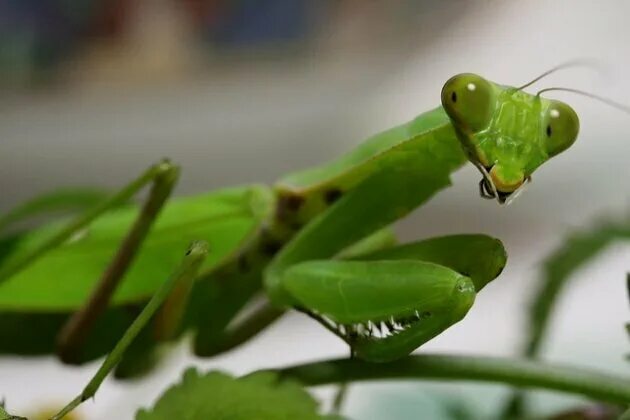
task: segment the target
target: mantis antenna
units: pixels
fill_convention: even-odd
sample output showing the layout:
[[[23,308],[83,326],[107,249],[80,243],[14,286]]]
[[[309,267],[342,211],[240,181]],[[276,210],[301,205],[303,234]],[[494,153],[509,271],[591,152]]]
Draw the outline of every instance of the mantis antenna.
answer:
[[[598,101],[630,115],[630,106],[629,106],[595,94],[577,89],[561,87],[548,87],[537,92],[536,96],[540,96],[542,93],[552,91],[563,91],[581,95]],[[586,67],[601,70],[601,67],[594,60],[578,59],[562,63],[544,72],[525,84],[517,88],[517,90],[521,90],[532,85],[547,76],[561,70],[573,67]]]
[[[517,90],[522,90],[525,88],[530,86],[549,75],[561,70],[574,67],[585,67],[601,71],[601,66],[597,64],[594,60],[580,59],[576,59],[562,63],[544,72],[530,81],[523,85],[517,88]]]
[[[571,88],[559,87],[548,87],[550,88],[545,88],[537,92],[536,96],[540,96],[542,93],[552,91],[563,91],[581,95],[598,101],[625,113],[630,114],[630,106],[628,106],[604,97],[588,92],[576,89]]]

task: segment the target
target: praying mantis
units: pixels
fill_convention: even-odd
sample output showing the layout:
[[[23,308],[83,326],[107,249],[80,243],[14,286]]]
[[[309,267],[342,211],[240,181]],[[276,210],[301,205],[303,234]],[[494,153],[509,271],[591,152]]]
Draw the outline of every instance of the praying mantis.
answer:
[[[258,185],[230,188],[195,196],[169,200],[181,169],[167,161],[159,162],[114,195],[70,221],[50,223],[39,228],[5,237],[0,244],[0,325],[4,338],[0,350],[5,353],[38,354],[56,352],[65,363],[82,363],[108,352],[150,297],[150,311],[141,313],[142,322],[132,324],[133,333],[124,345],[111,353],[100,373],[100,380],[117,364],[119,376],[130,375],[149,367],[159,343],[192,331],[194,353],[209,357],[237,346],[268,326],[290,308],[307,314],[348,344],[354,357],[378,363],[400,359],[462,319],[470,309],[478,292],[501,273],[507,258],[502,242],[486,235],[474,234],[445,236],[398,245],[388,227],[450,185],[450,174],[469,161],[481,171],[480,194],[503,204],[518,194],[538,167],[575,143],[579,129],[578,115],[568,104],[524,92],[521,88],[500,85],[475,74],[454,75],[442,88],[441,105],[402,125],[373,136],[352,151],[326,164],[283,177],[272,187]],[[191,240],[204,240],[208,246],[195,242],[166,291],[159,286],[181,257],[182,251]],[[152,187],[141,208],[125,203],[148,184]],[[87,387],[78,402],[95,394],[99,380]]]

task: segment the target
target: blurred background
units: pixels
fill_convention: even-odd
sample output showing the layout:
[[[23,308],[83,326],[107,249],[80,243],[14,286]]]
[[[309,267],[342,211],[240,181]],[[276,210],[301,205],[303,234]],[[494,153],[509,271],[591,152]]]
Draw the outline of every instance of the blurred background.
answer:
[[[585,58],[595,61],[600,69],[572,68],[547,77],[535,87],[563,86],[583,89],[630,104],[628,1],[599,2],[570,0],[513,2],[493,0],[465,1],[255,0],[86,0],[0,0],[0,211],[29,197],[59,186],[94,185],[115,188],[166,155],[185,168],[177,194],[195,193],[227,185],[273,180],[288,172],[318,163],[348,150],[367,136],[411,118],[438,105],[442,83],[458,72],[475,72],[500,83],[517,85],[566,60]],[[479,175],[471,165],[456,174],[453,185],[398,226],[405,240],[447,233],[483,232],[503,239],[510,257],[504,274],[481,294],[468,317],[419,351],[509,356],[517,353],[523,337],[526,311],[542,259],[571,233],[606,217],[625,217],[629,212],[630,117],[587,98],[555,92],[553,96],[573,104],[581,118],[581,136],[573,148],[536,172],[532,185],[509,208],[478,198]],[[618,243],[578,273],[558,306],[543,357],[622,374],[630,374],[630,365],[622,357],[630,347],[622,324],[629,318],[624,276],[630,267],[630,246]],[[107,381],[94,400],[80,409],[88,419],[130,418],[138,406],[149,406],[165,387],[179,378],[182,368],[192,364],[242,374],[254,369],[346,355],[346,346],[319,326],[300,315],[289,315],[239,350],[212,360],[194,360],[185,344],[148,381],[126,382]],[[352,386],[345,414],[356,419],[397,419],[440,418],[436,397],[458,399],[488,417],[508,391],[501,386],[397,382]],[[0,394],[16,412],[66,402],[82,388],[97,366],[96,362],[80,368],[66,368],[52,358],[4,358],[0,358]],[[581,403],[574,398],[539,391],[534,399],[541,412],[552,412]],[[332,389],[318,389],[315,394],[327,402]]]

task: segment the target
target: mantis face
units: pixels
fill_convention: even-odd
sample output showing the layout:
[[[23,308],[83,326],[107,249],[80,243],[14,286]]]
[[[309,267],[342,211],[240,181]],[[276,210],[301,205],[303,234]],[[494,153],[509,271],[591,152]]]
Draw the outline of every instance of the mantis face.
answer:
[[[482,195],[491,198],[495,197],[502,203],[523,184],[529,180],[534,170],[549,159],[570,147],[576,139],[579,131],[579,119],[574,110],[565,103],[526,93],[517,88],[498,85],[474,74],[465,73],[454,76],[445,83],[441,96],[442,105],[451,120],[457,135],[470,161],[477,166],[484,176],[481,183]]]

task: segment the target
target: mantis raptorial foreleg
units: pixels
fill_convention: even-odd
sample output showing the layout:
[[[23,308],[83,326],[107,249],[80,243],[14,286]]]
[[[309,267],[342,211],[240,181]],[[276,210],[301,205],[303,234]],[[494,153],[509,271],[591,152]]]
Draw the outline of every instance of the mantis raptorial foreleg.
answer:
[[[176,286],[193,282],[208,252],[208,248],[206,242],[195,242],[190,247],[180,266],[167,281],[163,283],[139,315],[133,322],[107,357],[97,372],[82,392],[50,420],[58,420],[62,418],[84,401],[94,396],[103,381],[121,359],[132,342],[151,319]]]
[[[224,328],[216,328],[212,330],[201,327],[202,331],[207,331],[215,334],[211,340],[203,340],[208,344],[204,349],[204,356],[213,356],[231,349],[243,343],[256,335],[284,314],[285,310],[274,306],[264,297],[262,302],[253,310],[249,311],[243,316],[238,316]],[[344,259],[354,258],[392,247],[396,241],[395,235],[390,228],[384,228],[365,238],[340,252],[336,257]],[[240,281],[235,284],[242,286],[244,282]],[[209,321],[202,325],[210,325]],[[242,296],[242,293],[236,295]]]
[[[443,238],[385,249],[352,261],[330,260],[334,255],[369,232],[382,228],[403,216],[448,183],[448,169],[436,159],[411,152],[403,152],[395,157],[400,164],[374,175],[357,187],[303,230],[285,247],[268,268],[265,280],[268,293],[274,302],[300,308],[311,315],[349,344],[356,356],[373,361],[387,361],[402,357],[460,320],[472,305],[476,292],[499,274],[505,263],[505,252],[499,241],[483,236],[460,236]]]

